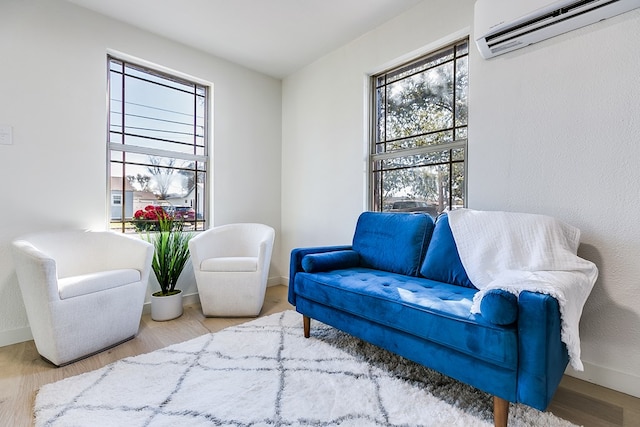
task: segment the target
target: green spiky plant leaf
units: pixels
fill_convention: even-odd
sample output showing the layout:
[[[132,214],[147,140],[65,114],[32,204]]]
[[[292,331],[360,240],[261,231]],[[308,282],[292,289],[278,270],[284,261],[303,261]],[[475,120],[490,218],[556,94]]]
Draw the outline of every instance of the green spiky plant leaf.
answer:
[[[155,233],[147,233],[147,240],[154,245],[154,255],[152,261],[152,268],[161,288],[160,292],[154,293],[154,296],[166,296],[181,292],[175,290],[176,283],[185,265],[189,258],[189,252],[188,243],[193,235],[182,231],[182,222],[176,221],[173,217],[166,215],[158,216],[158,225],[159,231]]]

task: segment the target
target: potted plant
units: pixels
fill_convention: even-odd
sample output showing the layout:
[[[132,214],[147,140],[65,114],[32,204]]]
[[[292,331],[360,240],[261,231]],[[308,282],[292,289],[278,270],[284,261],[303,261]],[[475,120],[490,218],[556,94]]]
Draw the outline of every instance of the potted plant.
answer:
[[[167,214],[163,211],[157,211],[157,231],[153,233],[148,230],[146,239],[154,245],[154,255],[152,261],[152,268],[160,286],[161,290],[152,294],[151,299],[151,316],[153,320],[170,320],[182,316],[182,299],[181,290],[175,288],[178,279],[189,257],[188,243],[193,234],[183,232],[182,222]]]

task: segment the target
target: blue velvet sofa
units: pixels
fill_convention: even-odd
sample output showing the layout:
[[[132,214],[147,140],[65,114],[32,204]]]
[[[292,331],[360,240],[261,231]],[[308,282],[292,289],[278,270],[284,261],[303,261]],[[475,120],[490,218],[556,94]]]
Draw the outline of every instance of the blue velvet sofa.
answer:
[[[522,292],[519,297],[500,290],[491,291],[482,299],[481,314],[470,314],[474,294],[478,291],[469,280],[460,260],[446,214],[441,215],[436,222],[425,213],[393,213],[363,212],[358,219],[352,245],[293,249],[291,256],[288,300],[303,315],[304,335],[310,337],[310,318],[316,319],[493,395],[495,426],[507,426],[509,402],[519,402],[541,410],[545,409],[553,396],[568,362],[566,346],[561,340],[559,305],[555,299],[545,294]]]

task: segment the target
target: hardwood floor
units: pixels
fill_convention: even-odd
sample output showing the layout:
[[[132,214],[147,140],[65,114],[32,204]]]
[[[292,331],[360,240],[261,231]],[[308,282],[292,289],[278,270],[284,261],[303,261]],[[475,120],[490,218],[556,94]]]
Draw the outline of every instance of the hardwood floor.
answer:
[[[61,368],[55,368],[40,358],[32,341],[0,347],[0,426],[25,427],[33,425],[32,411],[36,392],[41,386],[67,377],[94,370],[125,357],[149,352],[166,346],[251,320],[246,318],[207,318],[203,316],[199,304],[186,305],[184,313],[180,318],[165,322],[153,322],[148,314],[143,315],[138,336],[134,339],[91,357]],[[548,410],[560,417],[579,425],[590,427],[609,426],[640,426],[640,399],[569,377],[565,376]],[[274,286],[268,288],[261,317],[292,308],[286,300],[287,286]]]

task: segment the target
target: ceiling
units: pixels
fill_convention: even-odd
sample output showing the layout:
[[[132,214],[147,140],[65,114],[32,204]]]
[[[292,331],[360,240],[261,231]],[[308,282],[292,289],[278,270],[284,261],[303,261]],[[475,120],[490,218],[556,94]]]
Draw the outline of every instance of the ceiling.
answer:
[[[412,7],[423,0],[108,0],[66,0],[75,4],[201,50],[230,61],[277,78],[283,78],[346,43],[353,40]]]

